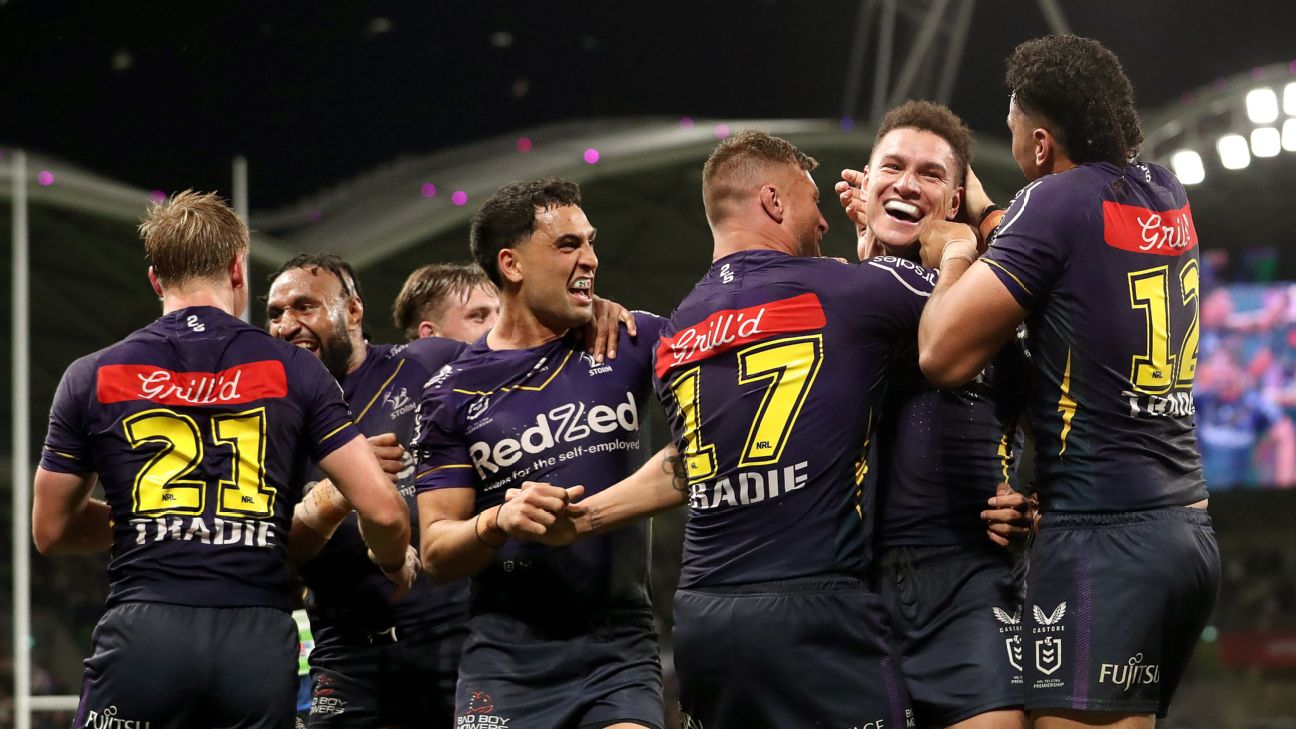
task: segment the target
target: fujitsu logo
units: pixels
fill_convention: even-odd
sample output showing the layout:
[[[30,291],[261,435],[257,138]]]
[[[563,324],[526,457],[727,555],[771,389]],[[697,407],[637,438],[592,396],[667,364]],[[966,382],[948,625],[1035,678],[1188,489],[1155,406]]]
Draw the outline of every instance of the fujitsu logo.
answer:
[[[604,434],[620,430],[637,433],[639,427],[637,402],[632,392],[627,392],[625,401],[615,406],[600,404],[587,408],[584,403],[566,403],[536,416],[535,424],[522,430],[517,438],[503,438],[493,443],[478,441],[469,446],[469,452],[479,476],[485,480],[504,468],[517,464],[525,454],[535,455],[543,453],[556,446],[581,440],[595,433]]]
[[[176,373],[166,370],[155,370],[147,374],[139,374],[141,398],[149,400],[168,400],[175,399],[194,404],[208,404],[239,401],[241,397],[238,387],[242,374],[242,370],[235,370],[232,376],[226,379],[227,372],[215,373]],[[176,381],[179,375],[187,376],[185,380]]]
[[[1112,664],[1104,663],[1100,665],[1099,683],[1109,683],[1122,687],[1124,692],[1128,692],[1132,686],[1159,683],[1159,664],[1142,664],[1144,656],[1140,651],[1123,664]]]
[[[89,711],[82,729],[150,729],[150,721],[145,721],[122,719],[117,716],[118,708],[113,704],[100,712],[93,710]]]

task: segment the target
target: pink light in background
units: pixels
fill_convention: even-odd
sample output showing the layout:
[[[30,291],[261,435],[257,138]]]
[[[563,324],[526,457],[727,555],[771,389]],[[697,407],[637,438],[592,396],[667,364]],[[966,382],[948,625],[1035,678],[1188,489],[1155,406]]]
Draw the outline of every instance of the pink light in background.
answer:
[[[531,151],[533,147],[533,143],[531,139],[526,137],[521,137],[517,140],[516,147],[517,151],[523,153],[527,153]]]
[[[685,116],[679,120],[679,124],[681,128],[690,129],[694,127],[694,121],[691,117]]]
[[[152,202],[159,204],[163,203],[167,198],[166,193],[160,189],[154,189],[149,193],[149,197]]]
[[[421,195],[425,198],[432,198],[436,196],[437,192],[437,187],[432,183],[428,182],[422,184],[420,189]]]
[[[721,123],[716,125],[714,128],[714,136],[718,139],[724,139],[730,136],[730,127],[726,124]]]
[[[459,190],[452,193],[451,198],[452,203],[457,206],[462,206],[466,204],[468,199],[466,192]]]
[[[37,182],[42,186],[51,186],[54,182],[54,177],[53,173],[47,170],[41,170],[37,175]]]
[[[589,148],[584,151],[583,158],[586,163],[592,165],[597,163],[600,158],[600,154],[596,148]]]
[[[307,213],[308,220],[315,222],[319,221],[322,217],[322,213],[319,209],[313,208]]]

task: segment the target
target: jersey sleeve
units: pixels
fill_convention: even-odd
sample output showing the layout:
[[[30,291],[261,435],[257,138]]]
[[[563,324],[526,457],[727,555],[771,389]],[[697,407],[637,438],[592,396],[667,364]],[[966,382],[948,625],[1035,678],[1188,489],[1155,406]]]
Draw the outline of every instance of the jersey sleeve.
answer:
[[[1078,201],[1067,200],[1065,178],[1047,177],[1030,184],[1020,191],[1004,215],[992,238],[988,249],[981,258],[993,271],[1019,304],[1032,311],[1043,295],[1054,287],[1066,264],[1066,244],[1075,225],[1073,212]]]
[[[49,471],[76,474],[95,472],[97,468],[94,462],[89,437],[90,430],[88,422],[87,405],[95,384],[95,370],[93,357],[85,357],[73,363],[65,372],[57,389],[50,411],[48,428],[43,449],[40,466]]]
[[[909,260],[892,256],[881,256],[859,263],[855,270],[860,279],[854,284],[857,311],[850,317],[861,322],[868,328],[890,337],[912,338],[916,334],[921,313],[935,285],[938,273]]]
[[[476,487],[477,477],[462,431],[459,427],[453,391],[447,381],[451,371],[448,365],[425,386],[418,409],[415,432],[411,447],[416,457],[415,486],[417,492],[451,488]]]
[[[354,422],[340,386],[319,360],[312,355],[296,356],[291,364],[295,372],[289,376],[295,387],[299,385],[303,400],[303,411],[311,458],[317,463],[336,450],[361,434]]]
[[[417,362],[428,373],[429,377],[438,372],[442,367],[458,358],[467,345],[460,341],[441,337],[429,337],[409,342],[401,354],[403,358]]]
[[[635,320],[637,333],[635,339],[630,339],[626,331],[622,330],[619,351],[627,352],[648,371],[652,370],[654,352],[660,336],[669,320],[649,312],[634,310],[632,314]]]

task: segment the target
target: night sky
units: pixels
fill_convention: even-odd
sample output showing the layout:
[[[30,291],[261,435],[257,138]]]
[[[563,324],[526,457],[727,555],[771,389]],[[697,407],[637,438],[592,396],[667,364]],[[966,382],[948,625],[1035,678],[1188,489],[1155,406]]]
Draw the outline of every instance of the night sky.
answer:
[[[424,153],[545,123],[590,117],[650,115],[734,118],[839,116],[859,0],[702,0],[652,3],[532,2],[170,3],[0,0],[0,144],[29,147],[148,189],[228,189],[230,158],[241,153],[250,159],[253,210],[269,210],[356,175],[403,154]],[[1144,112],[1157,109],[1196,87],[1255,66],[1296,59],[1296,2],[1185,2],[1181,0],[1059,0],[1073,31],[1101,39],[1123,58]],[[1040,8],[1028,0],[979,0],[952,105],[976,131],[1005,138],[1006,93],[1002,86],[1003,60],[1019,41],[1049,32]],[[872,80],[871,53],[862,78]]]

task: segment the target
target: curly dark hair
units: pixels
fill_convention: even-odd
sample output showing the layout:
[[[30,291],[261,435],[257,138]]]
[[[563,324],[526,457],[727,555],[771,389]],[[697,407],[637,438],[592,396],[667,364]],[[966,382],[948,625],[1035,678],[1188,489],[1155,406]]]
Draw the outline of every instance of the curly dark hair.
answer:
[[[1131,85],[1116,55],[1096,40],[1072,35],[1052,35],[1021,43],[1008,58],[1005,82],[1019,107],[1026,112],[1039,114],[1059,127],[1052,130],[1072,161],[1078,164],[1102,161],[1124,166],[1137,156],[1143,138]]]
[[[962,185],[972,160],[974,143],[971,131],[963,121],[946,106],[928,101],[910,100],[890,110],[884,117],[876,134],[873,145],[875,149],[886,134],[898,128],[910,128],[932,133],[944,139],[951,147],[959,167],[956,171],[955,185]]]
[[[339,256],[331,253],[308,253],[302,252],[286,262],[276,271],[267,277],[267,282],[272,285],[277,278],[288,270],[305,269],[317,276],[320,269],[324,269],[338,279],[344,297],[356,296],[363,305],[364,300],[359,281],[351,265]]]
[[[470,251],[474,259],[496,287],[502,287],[502,280],[498,268],[498,254],[502,249],[515,245],[535,231],[536,211],[568,206],[580,206],[581,194],[577,183],[557,178],[544,179],[513,182],[501,187],[481,205],[472,218],[469,234]]]

